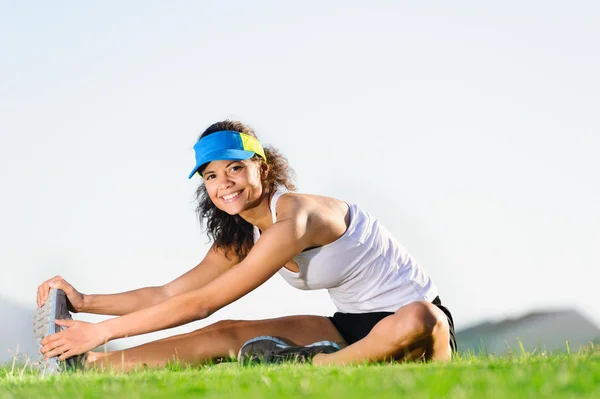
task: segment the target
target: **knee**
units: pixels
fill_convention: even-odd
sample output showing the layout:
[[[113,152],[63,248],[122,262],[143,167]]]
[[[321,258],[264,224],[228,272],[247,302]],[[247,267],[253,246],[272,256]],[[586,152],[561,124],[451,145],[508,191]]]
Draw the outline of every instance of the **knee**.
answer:
[[[426,339],[432,337],[436,331],[443,327],[447,322],[446,318],[442,315],[440,310],[434,305],[428,302],[420,301],[406,306],[410,307],[403,317],[398,319],[399,324],[403,324],[404,327],[399,326],[403,331],[407,324],[418,339]]]
[[[217,330],[226,329],[233,327],[240,321],[236,320],[220,320],[210,325],[210,329],[212,330],[213,329]]]

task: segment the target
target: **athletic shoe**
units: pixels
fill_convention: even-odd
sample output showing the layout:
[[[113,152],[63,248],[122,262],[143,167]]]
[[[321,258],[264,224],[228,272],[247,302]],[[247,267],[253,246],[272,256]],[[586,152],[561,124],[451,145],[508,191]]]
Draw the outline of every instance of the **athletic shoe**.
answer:
[[[61,331],[67,328],[55,324],[54,320],[73,320],[67,306],[67,297],[64,291],[52,288],[44,305],[40,308],[37,308],[34,318],[33,328],[34,330],[34,336],[38,345],[40,352],[42,347],[41,342],[43,338]],[[40,370],[46,374],[55,374],[61,371],[70,370],[82,369],[84,364],[86,354],[71,357],[63,362],[58,360],[58,356],[45,360],[41,354],[39,364]]]
[[[339,351],[340,347],[337,343],[330,341],[319,341],[306,346],[295,346],[290,342],[280,337],[266,336],[259,336],[248,341],[242,346],[238,354],[238,362],[245,364],[255,364],[259,363],[276,364],[287,362],[310,363],[315,355],[321,353],[333,353]]]

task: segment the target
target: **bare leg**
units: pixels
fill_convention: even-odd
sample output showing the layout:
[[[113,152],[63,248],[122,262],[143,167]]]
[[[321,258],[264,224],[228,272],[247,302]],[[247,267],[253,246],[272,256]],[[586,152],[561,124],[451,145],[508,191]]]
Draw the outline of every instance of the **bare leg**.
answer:
[[[423,301],[419,301],[404,306],[391,315],[381,320],[365,338],[337,352],[330,354],[318,354],[313,359],[313,365],[333,365],[354,364],[395,359],[402,361],[428,360],[447,361],[451,359],[451,351],[449,343],[450,336],[448,323],[446,315],[433,304]]]
[[[344,341],[333,325],[326,317],[316,316],[290,316],[281,318],[252,321],[221,321],[190,333],[175,336],[148,343],[122,351],[108,352],[104,353],[90,352],[87,359],[89,366],[120,369],[127,371],[141,365],[146,365],[150,367],[160,367],[166,365],[170,361],[178,360],[190,364],[203,364],[215,359],[226,358],[230,356],[235,356],[243,344],[248,340],[257,336],[266,335],[271,335],[283,337],[299,345],[305,345],[322,340],[330,340],[345,346]]]

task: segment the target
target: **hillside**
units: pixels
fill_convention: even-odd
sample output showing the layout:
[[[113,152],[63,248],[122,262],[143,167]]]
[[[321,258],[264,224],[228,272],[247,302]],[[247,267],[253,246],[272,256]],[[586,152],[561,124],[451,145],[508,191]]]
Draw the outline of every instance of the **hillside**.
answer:
[[[472,350],[476,353],[484,352],[495,353],[499,355],[509,352],[521,351],[520,344],[528,351],[538,350],[543,351],[565,351],[568,343],[570,351],[575,351],[600,338],[600,329],[575,309],[553,311],[539,311],[530,313],[518,318],[505,319],[499,322],[486,322],[457,332],[457,339],[460,351]]]

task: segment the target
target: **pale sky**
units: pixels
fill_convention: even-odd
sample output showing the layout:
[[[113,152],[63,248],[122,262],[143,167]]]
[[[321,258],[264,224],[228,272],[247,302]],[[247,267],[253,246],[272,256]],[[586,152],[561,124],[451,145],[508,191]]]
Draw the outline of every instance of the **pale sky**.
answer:
[[[194,215],[194,192],[200,180],[186,178],[194,163],[192,145],[209,124],[229,117],[252,125],[263,143],[280,148],[296,171],[300,192],[328,195],[356,203],[380,219],[433,278],[459,329],[484,321],[518,316],[536,310],[575,308],[600,326],[600,308],[597,304],[600,230],[600,117],[600,50],[600,7],[596,1],[410,2],[386,1],[219,2],[197,1],[0,2],[0,176],[2,183],[0,214],[0,297],[33,309],[37,284],[59,273],[84,293],[110,293],[166,283],[199,263],[209,246]],[[177,330],[185,332],[221,319],[253,319],[296,314],[331,315],[335,310],[325,291],[300,292],[276,276],[262,287],[204,321]],[[103,319],[77,315],[82,321]]]

